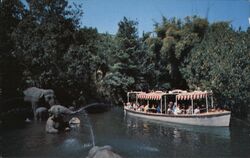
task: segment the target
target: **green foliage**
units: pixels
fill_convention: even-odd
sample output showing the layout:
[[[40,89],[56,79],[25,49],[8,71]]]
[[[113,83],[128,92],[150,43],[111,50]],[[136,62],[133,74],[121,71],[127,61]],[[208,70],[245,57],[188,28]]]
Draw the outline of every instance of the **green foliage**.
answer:
[[[128,20],[125,16],[124,19],[118,23],[119,28],[115,38],[115,44],[118,46],[114,48],[113,47],[114,51],[110,51],[115,54],[110,54],[114,59],[109,64],[109,68],[110,72],[107,74],[105,76],[102,83],[105,88],[110,94],[110,98],[114,96],[114,103],[118,103],[125,99],[126,94],[125,96],[127,90],[131,90],[135,88],[135,82],[139,71],[137,66],[138,64],[137,59],[138,61],[138,57],[139,49],[138,51],[139,43],[137,32],[137,22],[130,20]]]
[[[8,0],[4,0],[0,2],[0,88],[2,92],[3,97],[8,97],[17,95],[16,91],[20,84],[21,71],[22,71],[19,64],[20,64],[13,55],[14,47],[14,42],[11,38],[11,34],[18,24],[22,19],[25,13],[25,10],[23,4],[18,0],[14,0],[10,1]]]
[[[11,92],[33,86],[54,89],[59,100],[67,105],[71,104],[80,105],[96,100],[104,100],[119,104],[125,100],[126,92],[132,90],[140,90],[147,91],[152,89],[159,90],[166,90],[176,88],[187,89],[188,87],[193,90],[198,88],[213,90],[218,104],[226,104],[231,106],[234,112],[243,114],[249,102],[250,90],[249,36],[250,30],[244,31],[235,31],[230,27],[228,22],[221,22],[209,24],[207,20],[195,16],[187,17],[183,20],[175,18],[169,19],[162,17],[161,23],[156,23],[154,31],[150,33],[146,33],[140,38],[137,31],[138,22],[124,18],[118,23],[118,30],[115,36],[107,34],[99,34],[96,28],[79,27],[79,19],[83,13],[81,6],[75,5],[70,6],[66,0],[27,0],[28,6],[26,10],[20,0],[2,0],[0,4],[0,63],[1,69],[0,76],[2,81],[0,86],[7,94],[7,88]]]
[[[233,110],[241,114],[246,116],[247,109],[247,105],[250,100],[250,93],[249,89],[250,85],[250,66],[249,33],[243,32],[235,32],[229,25],[229,23],[223,22],[218,22],[220,23],[215,23],[210,26],[208,31],[205,36],[205,37],[201,44],[194,48],[192,52],[188,58],[186,58],[186,62],[181,69],[181,70],[187,81],[191,89],[195,89],[199,87],[203,89],[208,89],[212,90],[216,94],[217,104],[231,106]]]
[[[189,17],[185,18],[185,21],[180,21],[182,20],[176,18],[170,19],[163,17],[162,22],[155,25],[155,30],[157,37],[153,37],[149,42],[149,46],[154,55],[155,69],[161,72],[157,80],[157,85],[168,85],[172,85],[166,87],[171,88],[186,88],[186,84],[179,70],[180,65],[181,65],[186,57],[190,52],[193,47],[201,41],[203,37],[208,26],[207,20],[196,17]]]

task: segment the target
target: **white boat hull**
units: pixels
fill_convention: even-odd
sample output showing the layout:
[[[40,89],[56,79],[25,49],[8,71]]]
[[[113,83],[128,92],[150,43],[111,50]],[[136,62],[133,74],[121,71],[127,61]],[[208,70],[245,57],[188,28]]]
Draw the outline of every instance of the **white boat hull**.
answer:
[[[161,121],[173,123],[186,124],[190,125],[207,126],[213,126],[222,127],[229,126],[230,122],[230,120],[231,112],[227,111],[219,112],[206,113],[191,115],[182,114],[178,115],[170,115],[155,113],[146,113],[138,111],[124,107],[124,110],[125,114],[148,119]]]

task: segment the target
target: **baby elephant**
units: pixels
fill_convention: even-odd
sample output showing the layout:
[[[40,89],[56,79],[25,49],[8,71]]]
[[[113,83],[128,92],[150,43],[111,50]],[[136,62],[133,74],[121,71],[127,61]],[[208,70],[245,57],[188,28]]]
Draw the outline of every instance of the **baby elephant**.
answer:
[[[95,146],[90,150],[88,155],[87,158],[122,158],[121,156],[117,154],[112,151],[112,147],[107,145],[107,146],[100,147],[96,146]]]

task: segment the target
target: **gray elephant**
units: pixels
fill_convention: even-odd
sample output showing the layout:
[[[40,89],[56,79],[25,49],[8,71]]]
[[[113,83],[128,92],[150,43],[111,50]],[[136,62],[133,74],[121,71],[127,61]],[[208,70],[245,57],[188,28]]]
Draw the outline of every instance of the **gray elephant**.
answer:
[[[54,115],[68,115],[77,113],[77,111],[73,111],[68,108],[64,107],[66,106],[58,105],[53,105],[53,107],[52,105],[48,111],[50,111],[48,112]]]
[[[23,91],[24,95],[24,101],[27,101],[31,103],[34,116],[35,120],[36,119],[35,114],[36,110],[40,104],[44,105],[48,104],[48,106],[51,106],[55,104],[55,98],[54,91],[51,89],[42,89],[34,87],[30,87],[32,88],[27,88],[27,89]]]
[[[54,105],[48,110],[49,112],[52,116],[48,118],[47,122],[46,123],[46,132],[49,133],[58,133],[59,131],[68,130],[69,130],[70,125],[69,127],[69,122],[64,121],[63,115],[69,115],[74,114],[80,111],[73,111],[61,105]],[[73,124],[75,123],[78,124],[80,123],[80,119],[79,121],[76,119],[72,119],[70,123]]]
[[[68,123],[64,121],[63,116],[61,115],[56,116],[52,115],[53,116],[49,117],[46,123],[46,132],[49,133],[58,133],[60,131],[65,131],[69,130],[69,125]]]
[[[42,120],[46,120],[47,119],[49,115],[48,114],[48,109],[45,107],[38,107],[35,112],[35,117],[36,119],[41,121]]]
[[[91,150],[90,150],[88,155],[87,158],[122,158],[121,156],[117,154],[112,151],[112,147],[107,145],[107,146],[100,147],[96,146],[92,147]]]

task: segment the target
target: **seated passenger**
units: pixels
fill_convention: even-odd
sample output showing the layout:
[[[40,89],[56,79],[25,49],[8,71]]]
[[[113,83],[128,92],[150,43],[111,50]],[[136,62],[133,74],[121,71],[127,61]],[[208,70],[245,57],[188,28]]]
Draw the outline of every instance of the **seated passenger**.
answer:
[[[153,104],[151,109],[155,110],[156,108],[154,104]]]
[[[129,109],[133,108],[132,107],[130,102],[129,102],[126,104]]]
[[[194,109],[194,114],[200,114],[200,110],[199,106]]]
[[[172,101],[170,101],[168,105],[168,107],[173,108],[173,104],[174,105]]]
[[[167,114],[173,114],[172,108],[169,107],[167,110]]]
[[[186,109],[186,114],[192,114],[192,106],[190,104],[187,110]]]
[[[178,104],[174,111],[174,114],[177,115],[182,113],[182,110],[180,109],[180,105]]]
[[[177,106],[175,102],[172,106],[172,111],[174,112]]]
[[[147,112],[149,108],[149,107],[148,103],[144,108],[144,112]]]
[[[137,106],[134,102],[133,104],[133,109],[136,110],[137,108]]]
[[[157,109],[156,111],[156,105],[153,104],[150,110],[151,112],[156,113]]]
[[[156,109],[157,114],[158,113],[161,113],[161,109],[159,105],[158,105]]]
[[[181,107],[180,105],[181,114],[185,114],[186,112],[186,110],[184,105],[182,105]]]
[[[173,114],[173,102],[170,102],[168,105],[167,114]]]
[[[206,112],[206,108],[204,104],[201,105],[200,113]]]
[[[139,107],[139,111],[144,111],[144,105],[142,105]]]

